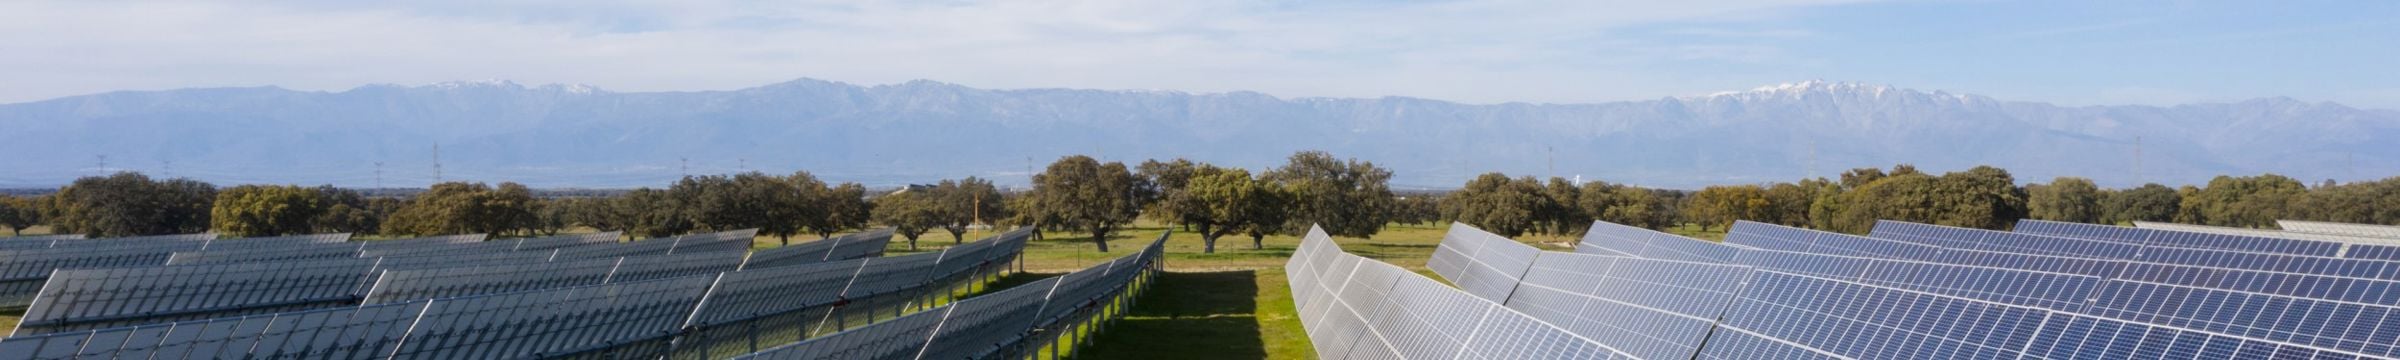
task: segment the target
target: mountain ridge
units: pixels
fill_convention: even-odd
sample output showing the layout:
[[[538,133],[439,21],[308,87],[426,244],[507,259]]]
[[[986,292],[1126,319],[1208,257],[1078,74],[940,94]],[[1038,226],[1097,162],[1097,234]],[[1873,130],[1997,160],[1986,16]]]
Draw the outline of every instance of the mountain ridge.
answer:
[[[675,92],[617,92],[586,85],[469,81],[410,86],[377,83],[340,91],[289,90],[273,86],[113,92],[0,105],[0,128],[15,129],[0,152],[37,155],[0,170],[0,186],[47,186],[117,168],[235,183],[329,183],[365,187],[376,181],[374,162],[385,162],[385,185],[420,185],[432,181],[431,147],[440,143],[446,179],[511,180],[552,187],[661,186],[698,161],[694,174],[805,169],[832,178],[892,185],[972,175],[1020,184],[1028,166],[1078,152],[1121,162],[1178,156],[1255,169],[1270,167],[1295,150],[1323,150],[1392,167],[1403,184],[1455,184],[1482,171],[1573,177],[1675,187],[1791,180],[1809,175],[1832,176],[1847,168],[1912,163],[1934,170],[1956,170],[1982,163],[2009,168],[2023,181],[2045,181],[2052,176],[2087,176],[2118,187],[2139,182],[2198,183],[2215,174],[2285,173],[2303,179],[2360,179],[2391,175],[2400,165],[2400,149],[2378,145],[2400,140],[2400,112],[2278,97],[2167,106],[2121,105],[2063,106],[1875,84],[1806,81],[1702,95],[1616,102],[1468,104],[1409,97],[1350,98],[1282,97],[1247,91],[1196,93],[1169,90],[983,89],[929,80],[872,85],[804,78],[740,89]],[[2142,161],[2135,167],[2132,142],[2142,138]]]

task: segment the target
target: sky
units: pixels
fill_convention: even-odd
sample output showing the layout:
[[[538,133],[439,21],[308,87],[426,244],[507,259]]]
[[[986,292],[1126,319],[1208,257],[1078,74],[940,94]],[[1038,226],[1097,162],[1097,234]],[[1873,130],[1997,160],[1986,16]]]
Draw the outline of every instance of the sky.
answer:
[[[928,79],[984,88],[1156,89],[1196,92],[1256,91],[1284,97],[1418,97],[1474,103],[1584,103],[1695,95],[1813,79],[1869,83],[2073,105],[2220,102],[2274,96],[2400,110],[2400,1],[1970,1],[1878,2],[1835,0],[1661,1],[1055,1],[1051,0],[843,1],[230,1],[0,1],[0,104],[110,91],[245,86],[337,91],[368,84],[423,84],[462,80],[504,79],[529,84],[585,84],[615,91],[734,90],[805,77],[869,85]]]

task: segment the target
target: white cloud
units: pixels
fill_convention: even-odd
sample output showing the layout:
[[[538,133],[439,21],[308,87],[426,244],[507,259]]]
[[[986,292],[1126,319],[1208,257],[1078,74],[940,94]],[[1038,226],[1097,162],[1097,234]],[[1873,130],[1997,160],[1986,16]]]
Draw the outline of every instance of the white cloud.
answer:
[[[391,5],[383,3],[127,2],[0,2],[0,60],[0,103],[112,90],[265,85],[336,91],[367,83],[421,84],[451,80],[497,78],[529,83],[584,83],[621,91],[732,89],[805,76],[873,84],[928,78],[984,87],[1156,88],[1201,91],[1257,90],[1287,96],[1415,96],[1470,101],[1583,101],[1654,97],[1702,90],[1641,86],[1685,86],[1667,76],[1639,70],[1648,63],[1697,59],[1771,63],[1786,55],[1773,46],[1741,43],[1657,43],[1612,35],[1612,30],[1647,25],[1756,21],[1831,1],[1758,1],[1687,3],[1560,1],[1425,2],[1391,4],[1243,1],[1034,1],[752,3],[731,1],[607,2],[453,1]],[[1793,36],[1790,31],[1760,31],[1752,35]]]

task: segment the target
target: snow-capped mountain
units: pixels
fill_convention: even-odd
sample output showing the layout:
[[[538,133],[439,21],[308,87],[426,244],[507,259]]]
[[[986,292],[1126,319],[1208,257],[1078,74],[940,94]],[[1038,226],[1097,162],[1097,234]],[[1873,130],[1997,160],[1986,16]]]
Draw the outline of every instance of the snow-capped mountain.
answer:
[[[1092,154],[1108,160],[1182,157],[1254,169],[1274,166],[1293,151],[1315,149],[1376,162],[1396,170],[1398,184],[1447,188],[1481,172],[1561,176],[1675,187],[1790,180],[1810,175],[1831,177],[1848,168],[1910,163],[1938,172],[1985,164],[2011,169],[2023,182],[2084,175],[2118,187],[2138,182],[2197,183],[2217,174],[2281,173],[2304,179],[2358,179],[2400,175],[2400,112],[2274,98],[2215,104],[2069,107],[1881,85],[1810,81],[1698,96],[1587,104],[1465,104],[1413,98],[1279,98],[1262,94],[1048,89],[988,90],[930,81],[868,86],[805,79],[739,90],[692,92],[613,92],[582,85],[527,86],[505,81],[455,82],[421,86],[373,85],[333,93],[271,88],[221,88],[108,93],[0,106],[0,153],[12,155],[0,171],[0,186],[49,186],[114,168],[230,182],[373,185],[379,174],[385,185],[414,187],[434,180],[434,145],[438,144],[443,179],[525,182],[537,186],[658,186],[681,174],[806,169],[829,178],[890,185],[972,175],[1022,184],[1026,170],[1066,154]]]

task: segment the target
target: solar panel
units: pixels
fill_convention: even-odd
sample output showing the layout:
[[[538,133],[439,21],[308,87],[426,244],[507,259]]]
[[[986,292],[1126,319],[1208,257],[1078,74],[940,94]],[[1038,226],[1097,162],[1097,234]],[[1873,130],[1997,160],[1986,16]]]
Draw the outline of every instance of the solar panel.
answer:
[[[1427,263],[1429,268],[1471,294],[1493,301],[1504,301],[1541,250],[1461,223],[1454,223]]]
[[[595,233],[551,236],[545,237],[504,240],[499,241],[515,244],[510,250],[519,251],[547,250],[584,245],[618,243],[622,233],[617,231]]]
[[[1505,306],[1640,358],[1686,358],[1695,353],[1719,314],[1751,270],[1747,267],[1705,263],[1550,252],[1541,254]]]
[[[621,260],[614,258],[535,263],[423,269],[397,269],[384,271],[364,298],[363,303],[375,304],[533,290],[593,285],[603,283]]]
[[[1576,252],[1597,255],[1619,255],[1655,259],[1725,263],[1732,262],[1739,254],[1741,248],[1640,228],[1596,220],[1576,248]]]
[[[2375,237],[2309,233],[2274,230],[2156,222],[2142,221],[2133,221],[2134,227],[2140,228],[2179,232],[2216,234],[2336,243],[2348,245],[2400,245],[2400,239],[2391,239]]]
[[[713,288],[693,319],[695,325],[718,324],[789,312],[836,303],[849,279],[858,273],[866,260],[846,260],[834,262],[747,270],[726,273]]]
[[[60,239],[51,243],[51,248],[61,249],[76,248],[90,249],[97,248],[158,246],[165,245],[186,245],[196,249],[209,241],[217,238],[217,234],[211,233],[199,233],[195,234],[178,234],[109,238],[92,238],[80,240]]]
[[[2392,280],[2400,278],[2400,262],[2375,259],[2340,258],[2289,254],[2119,244],[2105,241],[1947,227],[1900,222],[1880,221],[1875,231],[1876,236],[1906,241],[1997,252],[2029,253],[2058,256],[2123,260],[2138,262],[2363,278]],[[2123,228],[2105,227],[2095,229],[2110,230]]]
[[[737,357],[744,359],[940,359],[1023,358],[1073,326],[1082,326],[1078,316],[1098,315],[1081,296],[1087,294],[1107,299],[1121,299],[1130,282],[1157,261],[1164,235],[1144,250],[1059,277],[1045,279],[861,327]],[[1094,295],[1074,289],[1103,289]],[[890,258],[866,259],[867,265]],[[775,269],[805,268],[809,265]],[[987,240],[978,242],[1007,243]],[[1112,303],[1119,300],[1100,300]]]
[[[2400,324],[2385,324],[2389,315],[2400,313],[2400,307],[2292,297],[2287,296],[2125,281],[2107,282],[2099,291],[2098,298],[2085,314],[2147,324],[2164,325],[2258,339],[2335,349],[2383,357],[2395,356],[2394,341],[2400,340]]]
[[[716,276],[693,276],[677,278],[434,300],[391,358],[396,359],[465,358],[495,359],[506,358],[557,357],[670,335],[684,323]]]
[[[376,240],[360,241],[361,248],[366,251],[430,247],[439,247],[481,243],[487,238],[487,234],[465,234],[459,235],[434,236],[402,239]]]
[[[389,354],[424,308],[424,303],[406,303],[188,321],[14,338],[0,340],[0,359],[110,359],[241,358],[245,357],[362,359],[383,357]],[[252,332],[235,332],[236,328],[257,330]],[[203,344],[207,350],[196,351]]]
[[[416,247],[406,247],[360,250],[360,257],[430,256],[473,255],[513,252],[522,253],[540,253],[547,254],[553,252],[547,249],[543,250],[525,250],[521,251],[513,250],[519,245],[508,241],[488,241],[488,242],[442,246]]]
[[[1757,248],[1823,254],[1894,259],[1925,259],[1933,257],[1942,250],[1939,246],[1903,242],[1745,221],[1738,221],[1729,230],[1726,243]]]
[[[1771,351],[1790,352],[1800,348],[1817,354],[1810,357],[1941,359],[1962,358],[2016,358],[2049,312],[2043,310],[1771,271],[1757,272],[1719,325],[1720,333],[1731,331],[1788,342],[1787,346],[1768,347]],[[1745,358],[1762,354],[1757,339],[1738,340],[1721,349],[1715,342],[1703,349],[1700,358]]]
[[[1318,358],[1446,358],[1489,359],[1548,358],[1630,358],[1634,357],[1461,290],[1450,288],[1391,265],[1344,253],[1321,229],[1312,228],[1287,265],[1293,296],[1304,330],[1315,344]],[[1455,257],[1452,269],[1464,270],[1472,260]]]
[[[1014,350],[1003,346],[1024,340],[1042,311],[1047,297],[1058,284],[1060,279],[1054,277],[1036,281],[960,301],[948,306],[949,310],[942,321],[930,335],[926,347],[913,357],[919,359],[974,359],[993,358],[1000,353]]]
[[[318,234],[228,239],[216,239],[207,241],[200,250],[240,250],[281,248],[317,244],[334,244],[346,242],[352,234],[346,233],[335,233],[333,234]]]
[[[293,247],[241,250],[224,250],[185,252],[176,252],[167,260],[166,265],[190,265],[320,259],[347,258],[356,257],[360,251],[359,244],[308,244]]]
[[[902,316],[882,322],[778,347],[739,357],[736,359],[863,359],[884,360],[915,359],[924,347],[930,334],[943,318],[948,308],[940,308],[946,311],[923,311]]]
[[[669,250],[669,254],[674,254],[694,252],[745,251],[753,247],[758,229],[746,229],[742,230],[727,231],[692,235],[677,238],[674,246]]]
[[[864,294],[877,294],[917,288],[927,283],[934,269],[933,265],[939,260],[941,253],[923,253],[896,257],[870,258],[843,292],[846,297],[857,298]]]
[[[351,293],[373,265],[370,259],[340,259],[287,262],[75,270],[59,270],[28,308],[16,333],[29,334],[120,326],[186,319],[220,317],[236,314],[280,311],[299,306],[357,301]]]
[[[2385,225],[2289,220],[2277,220],[2278,227],[2287,232],[2297,233],[2339,235],[2400,240],[2400,226]]]
[[[75,250],[43,249],[16,251],[0,251],[0,306],[25,306],[31,303],[55,270],[163,265],[174,254],[170,251],[150,248],[99,250],[83,249]],[[197,249],[196,242],[190,248]]]
[[[680,237],[670,238],[649,239],[623,243],[605,243],[576,245],[556,248],[557,252],[556,259],[581,259],[670,254]]]
[[[742,267],[746,269],[794,265],[814,264],[838,259],[828,259],[829,252],[846,237],[831,238],[791,245],[754,251]]]
[[[851,259],[881,256],[891,240],[893,235],[892,229],[882,228],[843,237],[841,241],[835,244],[833,249],[829,250],[826,259]]]
[[[406,270],[490,265],[529,264],[550,261],[551,253],[531,250],[530,252],[501,252],[469,254],[387,256],[378,258],[377,266],[378,270]]]
[[[6,237],[0,237],[0,246],[30,246],[44,248],[50,247],[50,244],[59,240],[82,240],[87,238],[82,234],[50,234],[48,235],[21,235]]]
[[[2025,359],[2360,359],[2374,357],[2292,344],[2241,338],[2208,332],[2061,313],[2052,315],[2039,331],[2042,335],[2031,344],[2025,353]]]
[[[2345,244],[2329,242],[2218,234],[2196,233],[2034,220],[2024,220],[2017,223],[2015,232],[2023,233],[2082,238],[2156,247],[2226,250],[2303,255],[2327,257],[2339,257]]]
[[[739,267],[747,253],[739,251],[717,251],[713,252],[696,252],[668,255],[626,257],[609,275],[607,282],[626,282],[718,273],[732,271]]]

